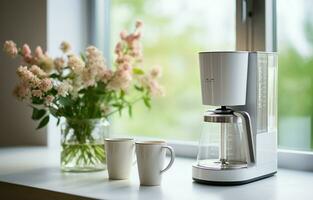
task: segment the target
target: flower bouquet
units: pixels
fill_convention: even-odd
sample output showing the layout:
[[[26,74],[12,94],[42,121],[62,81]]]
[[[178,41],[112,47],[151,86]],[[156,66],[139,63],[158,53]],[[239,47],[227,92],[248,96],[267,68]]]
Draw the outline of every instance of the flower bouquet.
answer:
[[[13,93],[18,99],[26,102],[33,108],[32,119],[38,121],[38,129],[48,125],[50,114],[56,118],[59,125],[61,117],[66,119],[61,126],[62,139],[61,166],[64,171],[88,171],[105,169],[105,152],[103,142],[109,124],[107,120],[113,113],[120,113],[126,108],[130,117],[132,113],[132,105],[141,100],[150,109],[151,96],[162,95],[162,89],[157,81],[160,74],[159,68],[154,68],[146,73],[140,66],[142,59],[142,51],[140,43],[142,22],[137,21],[134,32],[128,34],[126,31],[121,32],[119,41],[114,48],[116,57],[111,67],[106,64],[103,53],[93,46],[87,47],[85,51],[78,56],[71,52],[71,46],[66,42],[61,43],[60,48],[63,53],[60,57],[52,58],[38,46],[33,53],[26,43],[19,49],[13,41],[6,41],[4,45],[4,51],[13,58],[21,55],[23,64],[16,70],[20,81]]]

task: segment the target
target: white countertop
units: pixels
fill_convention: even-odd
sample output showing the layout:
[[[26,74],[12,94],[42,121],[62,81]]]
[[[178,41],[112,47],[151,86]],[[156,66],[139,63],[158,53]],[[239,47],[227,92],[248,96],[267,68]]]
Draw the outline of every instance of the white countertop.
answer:
[[[313,182],[313,172],[294,171],[283,169],[279,169],[277,175],[266,179],[240,186],[215,186],[203,185],[193,182],[191,176],[191,165],[195,160],[179,158],[176,159],[172,168],[164,174],[162,186],[146,187],[139,186],[138,176],[136,167],[133,168],[132,176],[130,180],[122,181],[109,181],[106,171],[89,173],[61,173],[59,166],[59,152],[50,150],[43,147],[27,147],[25,148],[4,148],[0,149],[0,182],[4,183],[8,183],[30,187],[35,191],[46,190],[63,194],[69,194],[76,195],[88,198],[103,199],[147,199],[151,200],[156,199],[180,199],[197,200],[195,199],[224,200],[229,199],[234,200],[238,199],[243,200],[269,200],[274,199],[289,200],[302,199],[313,199],[313,194],[312,190]]]

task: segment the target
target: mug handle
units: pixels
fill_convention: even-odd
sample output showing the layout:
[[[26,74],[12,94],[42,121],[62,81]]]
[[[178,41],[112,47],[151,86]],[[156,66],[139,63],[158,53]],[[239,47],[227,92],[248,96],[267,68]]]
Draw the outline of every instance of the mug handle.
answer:
[[[166,167],[166,169],[165,167],[162,171],[161,169],[161,173],[162,173],[168,170],[172,165],[175,159],[175,153],[172,147],[168,146],[163,146],[160,148],[164,148],[168,150],[169,150],[169,151],[171,155],[171,159],[169,163]]]

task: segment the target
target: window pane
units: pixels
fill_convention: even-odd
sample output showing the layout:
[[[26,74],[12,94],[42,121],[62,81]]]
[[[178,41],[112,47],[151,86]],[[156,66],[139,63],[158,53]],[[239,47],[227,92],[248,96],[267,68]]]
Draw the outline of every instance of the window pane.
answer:
[[[115,133],[134,135],[160,137],[169,139],[192,140],[198,139],[204,108],[201,103],[201,95],[200,80],[198,61],[198,52],[212,50],[235,50],[235,0],[210,0],[206,1],[200,0],[173,0],[169,1],[165,0],[148,0],[140,1],[116,0],[112,1],[111,16],[111,33],[113,44],[117,41],[119,33],[125,27],[132,27],[136,19],[140,19],[144,21],[143,41],[144,55],[144,64],[147,68],[153,64],[162,66],[163,70],[163,77],[161,82],[165,89],[166,96],[155,99],[152,103],[152,109],[148,110],[140,103],[134,107],[134,116],[130,119],[125,112],[122,118],[116,117],[113,124]]]
[[[312,135],[313,131],[313,103],[313,81],[313,21],[312,15],[313,7],[313,1],[309,0],[278,0],[277,5],[278,43],[279,61],[279,144],[281,148],[305,150],[313,150],[313,139]]]

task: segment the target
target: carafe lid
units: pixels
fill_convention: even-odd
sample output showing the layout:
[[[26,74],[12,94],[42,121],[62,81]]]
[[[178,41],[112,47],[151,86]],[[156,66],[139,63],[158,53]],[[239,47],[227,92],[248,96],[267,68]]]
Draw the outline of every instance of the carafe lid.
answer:
[[[205,112],[204,116],[204,120],[205,122],[220,123],[235,123],[240,122],[241,119],[237,116],[233,114],[233,112],[224,113],[218,112],[216,110],[214,111],[209,111]]]

